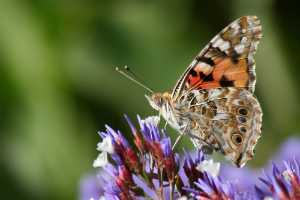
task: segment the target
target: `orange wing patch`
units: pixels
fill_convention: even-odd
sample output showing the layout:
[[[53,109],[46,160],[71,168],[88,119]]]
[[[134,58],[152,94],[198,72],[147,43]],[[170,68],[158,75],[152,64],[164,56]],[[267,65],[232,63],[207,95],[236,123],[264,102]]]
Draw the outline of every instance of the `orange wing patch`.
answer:
[[[206,63],[199,61],[201,62],[197,62],[195,66],[191,70],[190,75],[187,82],[188,82],[190,88],[198,84],[203,82],[204,78],[210,74],[214,69],[214,67]]]
[[[261,37],[262,31],[258,19],[253,16],[247,16],[239,19],[234,22],[221,31],[196,57],[177,82],[172,93],[172,99],[176,99],[195,88],[200,88],[204,89],[226,87],[232,87],[243,88],[253,93],[254,91],[255,81],[256,77],[254,69],[255,67],[253,57],[258,43]]]
[[[206,76],[202,82],[196,87],[198,88],[205,89],[223,87],[232,87],[243,88],[246,86],[247,82],[249,76],[247,71],[248,69],[246,59],[242,59],[237,62],[233,62],[231,58],[225,58],[217,64],[216,65],[214,69],[211,73],[211,75]]]

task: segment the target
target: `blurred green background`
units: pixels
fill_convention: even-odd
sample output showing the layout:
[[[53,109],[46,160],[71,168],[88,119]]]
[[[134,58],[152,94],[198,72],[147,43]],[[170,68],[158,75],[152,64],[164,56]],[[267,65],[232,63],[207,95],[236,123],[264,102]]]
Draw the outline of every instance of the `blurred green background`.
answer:
[[[299,15],[300,1],[276,0],[178,1],[123,1],[63,0],[0,0],[0,150],[0,193],[2,199],[76,199],[78,195],[78,182],[83,175],[93,170],[92,164],[97,155],[96,146],[101,140],[96,131],[105,131],[104,123],[120,130],[131,139],[130,130],[123,116],[126,113],[137,126],[136,114],[140,114],[142,118],[152,115],[153,111],[144,96],[149,92],[116,72],[115,67],[123,68],[126,64],[157,92],[170,92],[176,81],[192,60],[209,41],[226,26],[238,18],[247,15],[255,15],[259,17],[264,32],[255,57],[257,77],[256,93],[263,110],[263,136],[259,139],[255,157],[248,162],[248,166],[263,166],[281,142],[290,135],[297,134],[300,129],[300,81],[299,54],[300,40]],[[175,140],[178,134],[168,126],[167,133]],[[181,146],[193,147],[186,136]]]

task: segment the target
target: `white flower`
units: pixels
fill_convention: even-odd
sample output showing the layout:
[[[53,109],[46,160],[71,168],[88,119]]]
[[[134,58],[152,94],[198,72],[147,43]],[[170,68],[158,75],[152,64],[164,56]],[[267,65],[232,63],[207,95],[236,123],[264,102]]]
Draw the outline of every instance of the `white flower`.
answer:
[[[208,160],[210,161],[204,160],[199,164],[198,165],[196,168],[198,170],[202,172],[204,171],[212,175],[212,176],[216,176],[219,175],[220,167],[220,163],[216,162],[218,163],[213,163],[213,160],[212,159]]]
[[[112,145],[112,141],[110,137],[107,137],[103,139],[103,142],[99,142],[98,145],[98,146],[97,150],[101,151],[105,151],[109,153],[114,153],[113,147]]]
[[[184,196],[182,197],[181,197],[175,200],[187,200],[187,198],[188,197]]]
[[[269,196],[266,196],[265,195],[264,200],[275,200],[273,198]]]
[[[288,169],[287,171],[286,169],[283,173],[284,179],[289,182],[291,179],[289,175]]]
[[[108,162],[107,156],[107,152],[103,151],[105,152],[103,152],[100,154],[99,154],[98,158],[94,161],[93,166],[94,168],[103,166],[107,164]]]
[[[150,128],[148,124],[149,123],[153,124],[156,128],[157,126],[159,121],[159,117],[157,116],[150,116],[147,118],[144,119],[146,120],[140,120],[145,123],[146,123],[147,127]]]
[[[105,197],[103,196],[98,200],[105,200]],[[94,200],[92,197],[90,200]]]

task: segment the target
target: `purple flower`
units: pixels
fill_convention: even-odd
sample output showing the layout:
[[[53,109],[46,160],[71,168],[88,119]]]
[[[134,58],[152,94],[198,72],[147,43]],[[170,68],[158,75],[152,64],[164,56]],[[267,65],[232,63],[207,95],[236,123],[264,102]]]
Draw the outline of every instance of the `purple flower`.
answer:
[[[254,186],[254,190],[250,191],[238,191],[238,182],[223,182],[219,176],[213,175],[209,175],[209,173],[207,178],[204,171],[204,180],[200,179],[193,183],[201,190],[192,190],[189,188],[183,188],[188,191],[196,198],[220,199],[247,199],[252,200],[269,198],[274,199],[287,200],[291,199],[294,200],[298,200],[300,195],[300,178],[298,174],[300,168],[297,160],[294,158],[294,165],[289,164],[284,162],[286,166],[288,178],[284,178],[284,172],[280,172],[272,161],[272,170],[273,172],[271,177],[263,170],[266,180],[261,178],[262,182],[266,184],[269,187],[272,194],[268,193],[264,193],[258,186]]]
[[[170,139],[162,129],[163,138],[162,139],[157,127],[150,121],[157,121],[157,117],[153,119],[149,117],[145,121],[138,118],[143,136],[143,140],[127,116],[125,116],[134,135],[136,145],[141,153],[137,153],[120,131],[116,132],[106,124],[106,133],[99,133],[103,140],[104,141],[98,144],[98,150],[107,151],[116,162],[118,165],[118,171],[113,165],[109,163],[106,164],[107,160],[105,156],[100,156],[95,162],[95,166],[102,166],[112,179],[110,180],[106,180],[100,177],[105,186],[102,186],[106,192],[105,197],[109,195],[123,199],[130,199],[138,196],[146,198],[149,197],[136,181],[134,177],[136,176],[145,183],[147,187],[154,191],[154,192],[159,199],[163,198],[163,194],[162,192],[164,187],[163,182],[169,182],[170,187],[173,188],[171,194],[173,196],[176,180],[181,178],[179,177],[175,178],[179,169],[179,155],[173,153]],[[106,155],[105,151],[100,155]],[[159,184],[154,184],[158,181]]]
[[[79,200],[88,200],[91,198],[98,200],[104,195],[105,190],[102,188],[103,184],[95,174],[85,175],[80,181],[79,186]]]
[[[100,176],[99,177],[103,183],[103,188],[105,191],[104,195],[105,199],[121,199],[118,197],[123,196],[122,190],[118,187],[118,186],[113,180],[109,180],[107,181]]]
[[[91,195],[89,196],[84,192],[81,193],[82,198],[94,198],[95,200],[102,196],[107,199],[119,199],[123,200],[134,199],[141,197],[145,199],[175,199],[179,196],[187,196],[202,200],[215,199],[213,200],[229,199],[242,200],[247,199],[251,200],[270,199],[299,199],[300,191],[300,169],[297,158],[290,158],[290,152],[298,152],[294,150],[300,147],[300,140],[296,139],[289,140],[293,144],[284,144],[283,151],[289,150],[283,154],[279,152],[278,155],[283,156],[286,161],[274,159],[274,164],[271,160],[270,165],[267,169],[271,169],[271,174],[263,170],[260,172],[246,167],[239,169],[230,167],[226,164],[222,164],[221,173],[219,176],[220,167],[220,163],[216,163],[211,159],[206,161],[202,152],[198,148],[195,156],[192,156],[183,148],[186,156],[182,161],[182,168],[185,174],[179,173],[180,160],[178,154],[173,153],[171,141],[163,129],[162,132],[162,138],[157,127],[152,122],[157,123],[157,118],[149,118],[143,121],[138,115],[138,119],[142,135],[141,136],[127,116],[125,116],[135,138],[134,142],[139,151],[137,153],[120,131],[116,132],[106,124],[106,133],[102,132],[98,134],[103,138],[103,142],[98,144],[98,150],[103,151],[95,162],[94,166],[101,166],[109,174],[110,179],[104,178],[103,173],[99,177],[103,184],[101,189],[98,183],[88,184],[93,181],[85,178],[81,187]],[[106,157],[107,151],[119,167],[116,168],[113,164],[109,163]],[[236,175],[240,176],[240,181],[234,180]],[[178,193],[174,193],[175,186]],[[184,185],[187,179],[189,184]],[[256,178],[256,182],[252,179]]]
[[[233,180],[237,179],[239,182],[239,186],[241,190],[247,190],[252,189],[254,185],[258,186],[264,193],[271,194],[268,186],[258,179],[258,177],[264,177],[264,172],[260,169],[251,168],[247,165],[242,168],[238,170],[234,166],[229,163],[222,163],[222,166],[220,170],[220,176],[225,180]],[[293,136],[284,141],[282,145],[275,151],[271,160],[276,164],[276,168],[282,173],[286,168],[283,161],[294,163],[294,156],[299,162],[300,158],[300,154],[296,152],[300,152],[300,138]],[[272,164],[268,162],[264,169],[269,173],[271,172]]]

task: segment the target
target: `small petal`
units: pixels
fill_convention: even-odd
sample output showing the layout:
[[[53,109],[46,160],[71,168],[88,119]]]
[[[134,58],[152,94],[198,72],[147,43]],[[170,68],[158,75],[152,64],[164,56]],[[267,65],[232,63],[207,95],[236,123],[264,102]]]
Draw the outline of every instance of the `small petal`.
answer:
[[[130,120],[126,115],[124,115],[132,131],[132,132],[136,131],[136,129],[133,124]]]
[[[297,169],[297,174],[298,180],[300,183],[300,167],[298,162],[295,157],[293,157],[296,169]]]
[[[270,196],[266,196],[265,195],[264,200],[274,200],[274,198]]]
[[[254,186],[254,190],[255,190],[254,194],[257,198],[258,199],[264,199],[265,195],[261,189],[255,185]]]
[[[288,173],[293,173],[293,171],[289,162],[289,165],[285,160],[284,162],[285,167],[286,166]]]
[[[109,135],[107,133],[101,132],[99,131],[98,133],[103,140],[105,138]]]
[[[129,143],[120,131],[118,131],[118,134],[121,140],[123,147],[124,145],[125,150],[129,149],[130,147],[131,149],[131,145]]]
[[[123,160],[117,152],[116,152],[112,154],[110,154],[110,155],[113,160],[119,165],[117,166],[121,166],[124,165],[124,161]]]
[[[285,193],[284,188],[282,188],[282,187],[279,183],[276,177],[272,179],[273,186],[275,191],[279,198],[285,200],[285,199],[289,199]]]
[[[272,170],[273,172],[277,177],[280,176],[280,172],[273,162],[271,160],[270,162],[272,166]]]
[[[163,138],[168,138],[168,137],[164,129],[161,129],[162,135],[163,133]]]
[[[178,153],[175,153],[174,156],[175,161],[176,165],[179,163],[180,159],[180,157]]]
[[[153,136],[152,139],[157,142],[161,141],[160,140],[160,134],[158,128],[156,128],[153,124],[149,124],[150,129]]]
[[[213,163],[213,161],[211,158],[209,161],[205,160],[200,163],[196,168],[198,170],[202,172],[205,171],[213,176],[215,176],[219,175],[220,167],[220,163],[216,162],[218,163]]]
[[[285,170],[283,173],[284,179],[288,182],[292,179],[290,178],[288,170]]]
[[[198,148],[197,147],[196,156],[195,163],[196,165],[200,164],[200,162],[204,160],[204,157],[202,151]]]
[[[107,128],[107,133],[110,133],[115,139],[117,137],[117,133],[110,127],[107,125],[104,126]]]
[[[211,181],[210,181],[208,176],[206,172],[204,170],[203,174],[204,180],[208,185],[211,185]]]
[[[100,154],[99,154],[98,158],[94,161],[93,166],[94,168],[103,166],[107,164],[108,162],[107,156],[107,152],[103,151],[105,152],[103,152]]]
[[[172,150],[171,143],[171,142],[170,138],[166,138],[168,139],[162,139],[160,142],[161,148],[165,157],[168,158],[170,158]]]
[[[210,194],[214,193],[213,189],[206,183],[200,179],[198,179],[198,182],[195,182],[195,186],[196,185],[209,195],[212,195]]]
[[[265,181],[268,182],[266,183],[267,185],[272,184],[272,181],[270,177],[265,171],[263,168],[262,171],[265,177],[268,179]],[[263,179],[262,180],[263,180]],[[264,182],[264,181],[263,181]],[[268,184],[267,183],[268,183]]]
[[[178,200],[188,200],[186,196],[184,196],[177,199]]]
[[[119,173],[115,166],[110,163],[105,164],[107,165],[102,166],[102,167],[111,178],[114,179],[119,175]]]
[[[264,183],[269,187],[270,187],[271,183],[270,183],[264,179],[259,177],[259,181],[260,180]]]
[[[107,137],[103,139],[103,142],[99,142],[98,145],[98,146],[97,150],[100,151],[105,151],[111,154],[114,153],[112,142],[112,139],[109,137]]]
[[[159,121],[159,117],[157,116],[150,116],[147,118],[144,119],[146,120],[141,120],[142,122],[146,124],[149,128],[150,129],[148,122],[149,123],[150,123],[154,125],[156,128],[157,126]]]
[[[152,141],[151,135],[150,134],[150,130],[143,121],[143,119],[142,121],[139,115],[137,115],[138,119],[141,129],[141,131],[144,136],[148,141]]]
[[[190,167],[193,163],[194,165],[194,163],[191,157],[185,149],[184,147],[183,150],[187,158],[187,162],[188,160]]]

